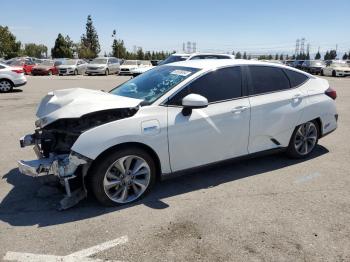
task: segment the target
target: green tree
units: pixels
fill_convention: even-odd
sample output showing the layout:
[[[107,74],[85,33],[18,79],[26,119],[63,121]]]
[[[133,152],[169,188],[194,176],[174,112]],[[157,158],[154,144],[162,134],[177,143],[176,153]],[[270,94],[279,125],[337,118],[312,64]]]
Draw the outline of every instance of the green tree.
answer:
[[[88,15],[87,19],[86,28],[86,33],[82,35],[81,40],[81,46],[82,52],[81,50],[81,55],[88,55],[88,57],[78,55],[83,58],[93,58],[97,57],[100,51],[100,46],[97,32],[93,24],[92,20],[91,15]]]
[[[241,53],[238,51],[235,56],[236,59],[241,59],[242,57]]]
[[[144,60],[144,53],[142,49],[143,48],[138,48],[136,55],[136,58],[139,60]]]
[[[324,60],[330,60],[330,55],[328,50],[327,50],[324,56]]]
[[[244,52],[243,57],[243,59],[247,59],[247,55],[246,52]]]
[[[38,45],[34,43],[27,43],[29,44],[25,44],[24,50],[24,54],[31,57],[42,58],[47,57],[47,53],[48,49],[45,45],[40,44]]]
[[[270,54],[267,58],[268,60],[272,60],[273,58],[274,57]]]
[[[54,47],[51,50],[51,54],[53,58],[73,58],[73,43],[70,39],[69,36],[63,37],[64,36],[60,33],[59,33],[55,41]]]
[[[318,51],[315,56],[315,60],[317,60],[321,59],[321,55],[319,51]]]
[[[279,55],[277,54],[276,53],[275,58],[274,60],[278,60],[279,59]]]
[[[0,57],[3,57],[7,59],[15,57],[19,55],[20,51],[21,43],[20,41],[16,41],[16,37],[12,34],[7,26],[0,26]]]
[[[286,58],[286,60],[289,60],[289,55],[287,53]]]
[[[232,55],[235,55],[235,51],[232,51]]]
[[[248,60],[251,60],[251,55],[249,55],[248,58]]]
[[[113,37],[112,50],[112,56],[119,58],[126,58],[126,49],[124,45],[124,41],[120,39],[118,40],[116,36],[116,30],[113,30],[112,37]]]
[[[343,60],[347,60],[349,57],[347,53],[345,52],[342,58]]]
[[[279,60],[282,60],[280,61],[284,60],[283,54],[282,53],[279,57]]]
[[[337,55],[336,50],[330,50],[329,55],[331,60],[334,59],[336,59]]]
[[[305,59],[308,60],[310,60],[310,56],[309,51],[306,55]]]

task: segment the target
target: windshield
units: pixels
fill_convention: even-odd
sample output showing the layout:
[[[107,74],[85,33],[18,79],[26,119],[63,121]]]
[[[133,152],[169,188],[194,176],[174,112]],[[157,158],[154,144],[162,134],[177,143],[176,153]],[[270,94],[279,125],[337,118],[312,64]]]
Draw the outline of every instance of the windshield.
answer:
[[[123,64],[124,65],[137,65],[137,61],[135,60],[125,60]]]
[[[166,59],[159,63],[159,65],[164,65],[170,63],[181,61],[185,61],[188,57],[184,56],[174,55],[170,55],[170,56],[166,58]]]
[[[93,59],[90,63],[91,64],[107,64],[107,59],[103,58],[95,58],[97,59]]]
[[[186,67],[172,66],[161,66],[153,69],[144,73],[137,77],[133,78],[125,83],[119,86],[112,90],[111,89],[111,93],[116,95],[134,98],[141,99],[149,103],[153,102],[174,87],[198,71],[200,69]]]
[[[311,65],[316,66],[324,66],[325,65],[324,61],[311,61]]]
[[[65,65],[76,65],[77,61],[78,60],[66,60],[65,63]]]
[[[44,62],[40,63],[40,65],[47,66],[53,66],[53,61],[42,61]]]

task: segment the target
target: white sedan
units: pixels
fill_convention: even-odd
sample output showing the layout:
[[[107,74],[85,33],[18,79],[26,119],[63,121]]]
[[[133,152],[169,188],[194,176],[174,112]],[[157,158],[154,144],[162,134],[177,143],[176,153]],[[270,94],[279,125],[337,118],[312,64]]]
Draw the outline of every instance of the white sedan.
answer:
[[[321,75],[328,76],[338,77],[339,76],[350,76],[350,66],[348,63],[341,61],[331,61],[327,66],[322,69],[321,74]]]
[[[23,68],[19,67],[14,67],[4,64],[0,63],[0,92],[7,92],[11,91],[14,87],[24,86],[27,82],[27,80],[24,74]]]
[[[67,195],[62,208],[66,208],[77,202],[86,195],[85,185],[72,191],[70,184],[71,180],[88,181],[95,196],[104,205],[117,205],[129,203],[139,199],[151,190],[157,179],[168,174],[175,173],[265,151],[283,151],[293,158],[304,158],[312,154],[320,138],[336,130],[338,117],[335,104],[336,92],[330,88],[327,81],[296,69],[276,64],[234,59],[186,61],[160,66],[120,85],[108,93],[79,88],[54,91],[48,94],[39,105],[37,113],[36,132],[21,139],[21,146],[33,145],[38,156],[37,160],[18,162],[21,173],[33,176],[50,173],[57,175],[66,187]]]

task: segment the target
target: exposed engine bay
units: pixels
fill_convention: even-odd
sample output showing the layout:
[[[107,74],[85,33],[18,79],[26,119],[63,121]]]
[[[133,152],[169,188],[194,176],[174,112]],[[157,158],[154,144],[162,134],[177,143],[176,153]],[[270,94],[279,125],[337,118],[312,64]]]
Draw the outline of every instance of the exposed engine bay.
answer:
[[[38,129],[34,135],[34,139],[40,141],[42,153],[44,157],[49,157],[50,153],[61,154],[69,154],[72,146],[79,136],[84,132],[92,128],[114,121],[133,116],[137,112],[138,108],[124,108],[122,109],[116,109],[100,111],[87,114],[77,119],[76,118],[68,119],[60,119],[40,129]]]
[[[60,202],[60,209],[66,209],[75,205],[87,195],[87,191],[84,183],[84,179],[91,164],[91,160],[70,150],[80,135],[88,130],[101,125],[135,115],[139,107],[133,107],[131,108],[126,108],[112,109],[89,113],[77,118],[67,118],[59,119],[43,127],[36,129],[34,134],[24,136],[20,141],[21,147],[30,146],[34,146],[34,150],[38,158],[37,160],[25,161],[18,161],[20,173],[36,177],[43,174],[52,174],[58,177],[61,184],[65,187],[66,195]]]

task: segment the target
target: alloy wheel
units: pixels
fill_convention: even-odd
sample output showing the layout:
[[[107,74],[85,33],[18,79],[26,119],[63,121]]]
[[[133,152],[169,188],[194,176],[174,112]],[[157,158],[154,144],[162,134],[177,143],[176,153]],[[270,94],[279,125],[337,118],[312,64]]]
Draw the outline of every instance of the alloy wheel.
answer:
[[[11,90],[12,86],[10,82],[6,80],[2,80],[1,82],[0,80],[0,91],[5,92],[7,92]]]
[[[118,159],[108,168],[105,174],[103,184],[104,190],[107,196],[114,202],[122,204],[134,201],[142,195],[146,190],[150,182],[151,176],[151,171],[149,166],[146,161],[142,158],[138,156],[133,155],[129,155]]]
[[[294,146],[296,151],[301,155],[306,155],[310,153],[312,151],[316,144],[318,135],[318,131],[317,128],[314,123],[310,122],[307,122],[307,123],[300,125],[296,133],[294,141]]]

